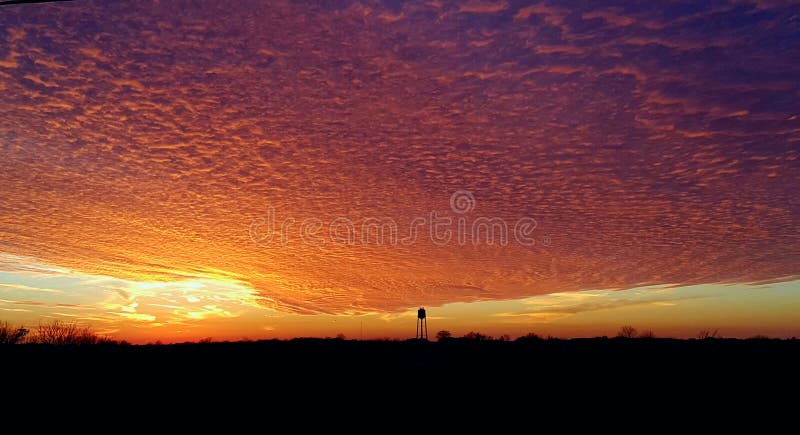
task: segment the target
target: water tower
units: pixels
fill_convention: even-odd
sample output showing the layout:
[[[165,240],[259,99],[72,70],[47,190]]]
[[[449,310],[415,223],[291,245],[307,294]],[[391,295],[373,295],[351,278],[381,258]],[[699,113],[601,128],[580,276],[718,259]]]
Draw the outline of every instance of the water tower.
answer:
[[[426,310],[421,306],[418,311],[416,339],[428,340],[428,336],[426,314]]]

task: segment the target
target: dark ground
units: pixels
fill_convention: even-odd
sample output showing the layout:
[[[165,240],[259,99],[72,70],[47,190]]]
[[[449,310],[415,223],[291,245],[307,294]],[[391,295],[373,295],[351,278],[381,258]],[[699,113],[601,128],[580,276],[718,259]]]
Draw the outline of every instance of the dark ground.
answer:
[[[139,424],[149,431],[163,420],[182,429],[184,423],[204,431],[228,433],[251,431],[280,433],[273,420],[289,421],[304,432],[320,426],[328,431],[352,424],[375,433],[393,432],[434,420],[446,433],[477,430],[488,422],[490,433],[543,431],[547,428],[603,430],[625,428],[646,433],[656,430],[721,432],[726,426],[738,431],[745,420],[762,434],[794,422],[800,376],[800,340],[734,340],[610,339],[606,338],[517,342],[452,340],[444,342],[396,342],[301,339],[288,341],[182,344],[176,345],[52,347],[37,345],[0,346],[1,416],[11,417],[32,410],[34,417],[25,422],[82,428],[90,420],[102,430]],[[109,419],[117,426],[104,426]]]
[[[306,339],[219,343],[193,343],[170,345],[106,345],[63,347],[36,345],[17,345],[0,347],[0,362],[3,372],[55,378],[65,382],[121,373],[187,382],[198,377],[212,381],[226,378],[268,383],[284,381],[293,378],[334,382],[389,382],[405,378],[435,381],[471,380],[477,382],[503,379],[542,385],[582,382],[595,383],[615,383],[638,378],[656,383],[672,379],[695,379],[704,383],[724,383],[728,380],[747,381],[756,383],[788,381],[783,376],[796,378],[800,360],[800,340],[744,340],[722,339],[695,340],[651,339],[597,339],[537,340],[526,342],[451,340],[443,342],[354,341],[330,339]]]
[[[604,424],[616,425],[618,412],[655,419],[717,418],[724,411],[729,425],[739,416],[751,418],[768,411],[773,418],[794,416],[800,378],[800,340],[733,340],[611,339],[601,338],[518,342],[450,340],[443,342],[400,342],[303,339],[280,341],[162,345],[102,345],[75,347],[52,347],[40,345],[0,346],[0,368],[4,406],[71,406],[113,414],[130,412],[175,418],[188,408],[209,417],[218,415],[221,409],[259,419],[291,415],[282,413],[306,410],[310,424],[316,424],[316,412],[352,417],[353,413],[396,418],[396,413],[418,413],[447,419],[451,412],[462,413],[458,424],[470,426],[466,416],[483,419],[506,415],[547,420],[561,425],[581,424],[584,414],[556,421],[550,413],[590,413],[610,418]],[[625,420],[629,427],[637,420]]]

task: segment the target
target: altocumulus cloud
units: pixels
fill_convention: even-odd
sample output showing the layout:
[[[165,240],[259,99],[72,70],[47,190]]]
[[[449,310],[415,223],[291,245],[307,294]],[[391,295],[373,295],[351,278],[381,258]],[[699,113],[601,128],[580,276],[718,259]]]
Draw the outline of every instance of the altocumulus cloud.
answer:
[[[779,1],[654,2],[564,2],[338,2],[322,4],[247,1],[232,8],[228,2],[82,2],[2,8],[0,33],[0,251],[60,268],[136,281],[226,280],[259,291],[261,303],[283,311],[332,313],[393,310],[418,304],[524,297],[543,293],[653,285],[784,280],[800,273],[798,178],[800,42],[797,5]],[[551,246],[435,246],[421,242],[411,246],[306,246],[298,243],[258,248],[248,241],[247,224],[270,206],[285,216],[318,218],[388,216],[405,223],[429,210],[448,210],[449,193],[459,189],[471,190],[477,199],[474,216],[536,217],[538,234],[552,238]],[[214,307],[185,316],[228,315]]]

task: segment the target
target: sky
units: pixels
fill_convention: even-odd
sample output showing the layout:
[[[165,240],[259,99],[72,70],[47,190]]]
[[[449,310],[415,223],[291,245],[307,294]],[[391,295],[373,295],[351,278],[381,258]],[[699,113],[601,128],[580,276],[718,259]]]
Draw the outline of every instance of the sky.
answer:
[[[800,3],[783,0],[483,2],[404,1],[151,1],[145,0],[0,6],[0,319],[29,326],[54,319],[84,323],[106,335],[135,342],[345,335],[352,338],[412,337],[417,306],[427,306],[431,330],[518,335],[532,332],[568,337],[610,335],[627,323],[660,336],[691,337],[704,328],[729,336],[800,336]]]

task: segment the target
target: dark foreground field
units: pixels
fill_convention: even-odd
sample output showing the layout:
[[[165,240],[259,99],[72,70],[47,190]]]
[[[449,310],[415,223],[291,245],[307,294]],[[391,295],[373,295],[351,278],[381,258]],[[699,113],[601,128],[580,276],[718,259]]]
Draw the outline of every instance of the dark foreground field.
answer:
[[[742,417],[759,426],[795,415],[800,363],[800,340],[727,340],[613,339],[537,340],[526,342],[452,340],[443,342],[394,342],[300,339],[302,340],[133,346],[116,344],[63,347],[31,344],[0,346],[0,369],[4,416],[32,410],[43,417],[31,422],[66,422],[81,427],[90,414],[117,421],[134,421],[150,427],[168,419],[173,424],[191,423],[204,430],[209,421],[225,422],[225,433],[244,431],[282,418],[302,427],[333,427],[334,422],[353,424],[367,418],[383,422],[381,432],[413,425],[421,419],[438,422],[451,433],[454,425],[469,428],[481,421],[497,426],[490,433],[504,433],[546,424],[564,428],[597,427],[642,429],[640,418],[649,421],[647,427],[670,425],[677,431],[703,420],[716,434],[720,421],[736,427]]]
[[[634,390],[679,389],[681,393],[755,388],[787,389],[796,387],[800,365],[800,340],[732,340],[612,339],[598,338],[568,340],[494,341],[450,340],[442,342],[408,342],[299,339],[288,341],[272,341],[133,346],[117,344],[85,346],[12,345],[0,347],[0,362],[8,386],[19,383],[87,387],[93,385],[112,390],[114,385],[141,388],[152,386],[196,390],[251,388],[274,390],[283,386],[320,385],[351,388],[434,391],[468,385],[493,389],[535,388],[538,392],[590,387],[629,388]]]
[[[368,428],[377,420],[382,433],[433,421],[449,433],[489,423],[493,434],[547,427],[598,430],[628,428],[648,434],[654,428],[681,430],[690,427],[718,433],[721,425],[738,428],[743,420],[768,433],[796,415],[800,359],[800,340],[761,340],[581,339],[573,340],[400,342],[299,339],[301,340],[137,346],[110,344],[59,347],[30,344],[0,346],[0,366],[3,415],[10,417],[32,411],[38,417],[27,420],[32,424],[49,423],[83,428],[88,420],[104,427],[109,420],[125,427],[137,423],[148,428],[163,427],[165,420],[179,428],[189,424],[206,431],[213,420],[224,434],[272,428],[278,419],[302,429],[358,426]]]

